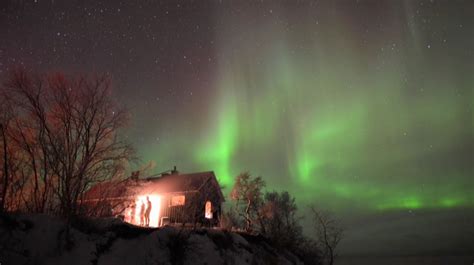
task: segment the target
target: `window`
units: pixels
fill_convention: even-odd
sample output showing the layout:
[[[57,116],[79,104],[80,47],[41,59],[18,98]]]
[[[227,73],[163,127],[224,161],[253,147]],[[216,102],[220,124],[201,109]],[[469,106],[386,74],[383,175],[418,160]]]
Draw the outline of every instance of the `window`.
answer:
[[[212,203],[209,201],[207,201],[205,205],[205,218],[210,219],[214,218],[213,217],[212,208]]]
[[[185,205],[185,196],[183,195],[175,195],[177,196],[172,196],[171,199],[170,206],[178,206]]]

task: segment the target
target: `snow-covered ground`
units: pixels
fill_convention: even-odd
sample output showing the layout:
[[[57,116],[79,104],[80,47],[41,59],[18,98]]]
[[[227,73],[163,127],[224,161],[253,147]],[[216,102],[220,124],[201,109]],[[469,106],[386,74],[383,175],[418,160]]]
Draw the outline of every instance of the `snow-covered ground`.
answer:
[[[4,265],[39,264],[106,264],[114,265],[125,264],[272,264],[302,264],[295,256],[288,252],[278,251],[262,238],[212,229],[191,230],[168,227],[157,229],[148,229],[132,226],[114,219],[100,219],[83,221],[72,225],[72,229],[66,229],[65,222],[57,218],[44,215],[20,215],[11,217],[0,217],[0,264]]]

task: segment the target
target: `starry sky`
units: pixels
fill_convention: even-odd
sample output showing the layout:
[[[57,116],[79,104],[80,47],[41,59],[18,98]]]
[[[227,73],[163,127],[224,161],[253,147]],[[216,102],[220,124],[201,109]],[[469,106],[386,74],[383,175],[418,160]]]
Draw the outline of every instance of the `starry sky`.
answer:
[[[412,229],[422,226],[422,215],[444,223],[448,217],[465,225],[466,213],[474,209],[474,19],[474,1],[188,1],[2,0],[0,4],[0,77],[12,67],[20,65],[40,71],[65,71],[72,74],[105,72],[112,74],[115,97],[131,110],[131,124],[125,136],[136,146],[143,164],[153,163],[155,173],[169,169],[174,165],[186,172],[213,170],[228,192],[234,176],[243,171],[263,176],[269,189],[287,190],[295,196],[301,208],[312,202],[345,218],[350,242],[357,242],[367,231],[352,227],[368,218],[385,229]],[[455,244],[464,233],[451,233],[448,241]]]

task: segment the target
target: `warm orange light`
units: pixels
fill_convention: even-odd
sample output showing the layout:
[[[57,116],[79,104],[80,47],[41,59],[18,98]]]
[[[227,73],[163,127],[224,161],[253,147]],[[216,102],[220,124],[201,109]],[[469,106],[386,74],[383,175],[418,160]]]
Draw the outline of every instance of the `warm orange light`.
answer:
[[[145,194],[143,195],[137,196],[135,201],[135,205],[128,208],[126,212],[126,221],[132,224],[136,225],[145,226],[147,208],[149,204],[147,201],[147,197],[150,202],[151,210],[149,216],[149,222],[148,227],[159,227],[160,223],[160,214],[161,196],[153,194]]]
[[[185,196],[183,195],[176,195],[171,197],[171,206],[180,206],[185,205]]]
[[[209,201],[207,201],[205,205],[205,218],[210,219],[214,218],[213,217],[212,208],[212,203]]]

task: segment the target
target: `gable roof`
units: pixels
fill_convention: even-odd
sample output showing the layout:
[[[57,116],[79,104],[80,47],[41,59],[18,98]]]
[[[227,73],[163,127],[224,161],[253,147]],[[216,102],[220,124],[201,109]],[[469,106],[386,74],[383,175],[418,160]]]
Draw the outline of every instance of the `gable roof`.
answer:
[[[110,181],[99,183],[89,189],[84,196],[84,201],[94,201],[104,199],[114,199],[125,198],[143,194],[148,194],[152,193],[159,194],[193,192],[199,192],[205,185],[209,183],[215,187],[221,200],[226,201],[213,171],[204,172],[181,174],[177,173],[169,174],[156,175],[143,179],[134,179],[130,178],[119,181]]]
[[[130,179],[126,179],[124,180],[120,180],[106,181],[98,183],[93,186],[84,193],[83,201],[101,200],[107,198],[121,198],[131,196],[133,195],[131,187],[138,186],[136,182]]]

